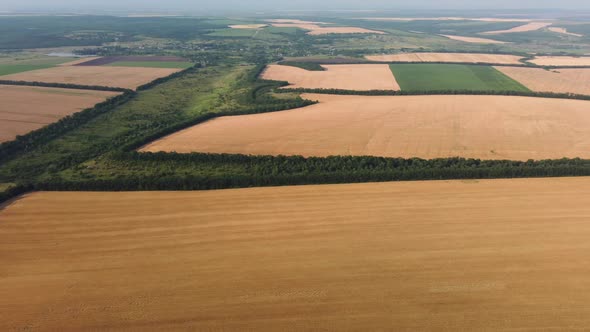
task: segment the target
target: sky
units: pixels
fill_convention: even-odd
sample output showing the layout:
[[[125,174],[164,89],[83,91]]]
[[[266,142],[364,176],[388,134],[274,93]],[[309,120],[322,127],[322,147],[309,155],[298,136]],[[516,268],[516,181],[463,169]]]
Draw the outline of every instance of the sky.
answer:
[[[131,12],[149,10],[173,11],[184,10],[194,12],[221,11],[225,10],[236,11],[285,10],[369,9],[462,9],[466,10],[477,9],[548,9],[552,8],[573,10],[577,9],[584,10],[590,9],[590,0],[447,0],[318,0],[165,0],[70,0],[22,0],[16,1],[0,0],[0,11],[49,10],[83,11],[92,9],[107,10],[126,10]]]

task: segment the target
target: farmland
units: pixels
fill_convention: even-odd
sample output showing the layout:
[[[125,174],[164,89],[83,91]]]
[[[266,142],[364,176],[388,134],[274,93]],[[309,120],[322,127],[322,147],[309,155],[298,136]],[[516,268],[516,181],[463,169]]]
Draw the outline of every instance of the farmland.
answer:
[[[371,55],[365,56],[365,58],[372,61],[389,62],[443,62],[472,63],[505,64],[523,64],[520,61],[522,57],[513,55],[493,54],[452,53],[434,53],[425,52],[423,53],[404,53],[380,55]]]
[[[487,91],[527,91],[528,89],[500,72],[492,67],[486,66],[465,65],[451,64],[392,64],[390,66],[393,73],[402,90],[424,91],[439,90],[464,90]]]
[[[590,105],[588,101],[502,96],[358,96],[304,95],[309,100],[320,100],[319,104],[299,109],[266,114],[224,117],[215,119],[168,136],[145,146],[142,151],[162,151],[228,153],[262,155],[297,155],[322,157],[336,155],[434,158],[458,157],[503,160],[556,159],[567,157],[590,158],[590,135],[586,129],[590,124],[590,113],[586,111]]]
[[[66,83],[84,85],[93,85],[119,87],[132,89],[149,82],[157,78],[167,76],[181,70],[177,68],[152,68],[126,67],[94,66],[63,66],[31,71],[15,74],[0,76],[1,80],[31,81],[53,83]]]
[[[533,59],[529,62],[542,66],[590,66],[590,56],[579,57],[563,56],[538,56]]]
[[[417,182],[247,189],[198,192],[71,193],[44,192],[30,194],[0,211],[0,251],[4,254],[0,284],[1,330],[15,330],[21,327],[45,330],[175,330],[274,331],[313,330],[323,326],[326,330],[435,330],[443,326],[450,330],[541,330],[558,325],[581,331],[589,325],[589,286],[584,281],[590,271],[586,262],[588,249],[590,178],[562,178],[552,179]]]
[[[297,20],[292,20],[288,19],[284,20],[280,19],[276,19],[274,20],[270,20],[273,27],[288,28],[298,28],[303,30],[307,30],[309,35],[315,35],[342,34],[384,34],[384,32],[380,31],[366,29],[357,27],[335,26],[320,22],[313,22]]]
[[[399,87],[387,64],[353,64],[351,65],[323,65],[324,71],[313,71],[291,66],[273,65],[268,66],[262,75],[263,79],[282,81],[286,81],[290,83],[290,88],[310,88],[335,89],[367,91],[368,90],[399,90]]]
[[[590,68],[581,69],[565,68],[546,70],[539,68],[507,67],[495,67],[495,68],[533,91],[544,92],[571,93],[578,94],[590,95]]]
[[[472,37],[461,36],[453,35],[440,35],[442,36],[450,39],[468,43],[491,44],[505,44],[506,42],[486,38]]]
[[[0,105],[0,143],[14,139],[18,135],[23,135],[33,130],[38,129],[63,117],[80,111],[86,108],[89,108],[102,101],[118,94],[112,92],[32,87],[16,86],[4,86],[0,85],[0,99],[2,102]]]
[[[50,68],[54,66],[50,65],[6,65],[0,64],[0,76],[5,75],[7,75],[19,73],[36,70]]]
[[[515,33],[522,32],[535,31],[546,27],[551,25],[553,23],[535,22],[530,22],[530,23],[510,29],[506,30],[502,30],[485,32],[483,34],[491,35],[496,34]]]

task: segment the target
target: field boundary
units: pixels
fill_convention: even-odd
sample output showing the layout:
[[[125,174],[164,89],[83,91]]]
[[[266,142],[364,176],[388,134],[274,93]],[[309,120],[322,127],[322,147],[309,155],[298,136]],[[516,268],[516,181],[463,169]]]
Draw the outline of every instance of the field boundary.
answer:
[[[171,190],[178,191],[302,185],[391,182],[400,181],[450,180],[568,177],[590,176],[590,160],[578,159],[535,160],[523,161],[467,159],[463,158],[447,158],[426,160],[418,158],[409,159],[362,156],[303,157],[299,156],[256,156],[233,154],[216,154],[194,153],[185,154],[161,152],[155,153],[134,151],[113,153],[110,157],[114,159],[132,162],[173,162],[187,164],[217,163],[221,164],[238,163],[255,166],[259,173],[245,175],[231,174],[212,176],[161,176],[157,175],[120,177],[115,179],[103,180],[70,181],[58,179],[43,181],[33,184],[21,184],[0,194],[0,204],[31,191],[152,191]]]
[[[486,95],[509,96],[516,96],[540,98],[561,99],[590,100],[590,95],[585,95],[566,93],[540,92],[528,91],[491,91],[463,90],[407,90],[403,91],[385,90],[377,90],[363,91],[351,90],[329,89],[286,88],[282,88],[275,91],[277,93],[302,93],[321,94],[344,95],[377,96],[413,96],[446,95]]]
[[[113,92],[123,92],[134,91],[131,89],[122,88],[118,87],[96,86],[81,85],[77,84],[59,83],[54,83],[31,81],[20,81],[4,80],[0,80],[0,85],[25,86],[37,87],[58,88],[70,89],[83,90],[104,91]]]

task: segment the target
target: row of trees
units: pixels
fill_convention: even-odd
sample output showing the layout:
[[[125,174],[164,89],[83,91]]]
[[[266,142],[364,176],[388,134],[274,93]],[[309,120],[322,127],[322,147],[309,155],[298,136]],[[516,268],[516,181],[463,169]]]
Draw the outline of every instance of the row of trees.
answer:
[[[178,174],[162,175],[156,172],[139,176],[124,176],[106,180],[102,179],[94,179],[71,181],[57,178],[43,182],[16,187],[0,195],[0,202],[30,190],[81,191],[189,190],[197,190],[269,186],[397,181],[429,180],[472,179],[580,176],[590,176],[590,160],[568,159],[533,161],[487,161],[475,159],[450,158],[427,160],[416,158],[412,159],[369,157],[343,157],[313,158],[278,156],[247,156],[243,155],[152,153],[120,152],[110,156],[115,160],[137,163],[154,162],[161,167],[166,167],[193,164],[197,167],[207,166],[212,168],[230,165],[239,165],[244,168],[242,173],[228,173],[212,175],[189,174],[185,175]]]
[[[93,86],[67,83],[54,83],[40,82],[22,81],[4,80],[0,80],[0,85],[5,85],[28,86],[40,87],[61,88],[69,89],[86,90],[108,91],[115,92],[127,92],[132,90],[124,88],[116,87],[101,86],[91,85]]]
[[[567,93],[542,92],[526,91],[514,91],[508,90],[504,91],[492,90],[479,91],[475,90],[433,90],[429,91],[413,90],[401,90],[397,91],[391,90],[377,90],[361,91],[353,90],[331,89],[288,88],[285,88],[275,91],[279,93],[313,93],[324,94],[347,95],[385,96],[399,96],[422,95],[491,95],[514,96],[519,96],[543,98],[569,99],[584,100],[590,100],[590,96],[577,94]]]

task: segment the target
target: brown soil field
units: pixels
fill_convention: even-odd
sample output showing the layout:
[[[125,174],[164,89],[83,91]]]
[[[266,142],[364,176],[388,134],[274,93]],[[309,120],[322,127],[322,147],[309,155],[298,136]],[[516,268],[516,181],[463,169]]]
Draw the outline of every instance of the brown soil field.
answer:
[[[579,57],[567,56],[538,56],[528,62],[543,66],[590,66],[590,56]]]
[[[0,253],[2,260],[0,283],[1,330],[68,331],[547,331],[584,331],[590,324],[590,292],[588,254],[590,247],[590,178],[550,178],[540,179],[411,182],[267,188],[195,192],[73,193],[46,192],[30,194],[0,211]]]
[[[267,26],[266,24],[249,24],[245,25],[229,25],[229,28],[236,29],[258,29],[263,28]]]
[[[543,92],[569,93],[590,95],[590,68],[586,69],[565,69],[567,68],[555,69],[550,71],[538,68],[510,67],[500,67],[495,68],[534,91]]]
[[[269,65],[262,74],[263,79],[283,81],[288,81],[291,85],[287,88],[313,88],[338,89],[364,91],[373,90],[399,90],[400,88],[392,72],[387,64],[344,64],[340,65],[322,65],[327,71],[310,71],[300,68],[290,66],[276,65]]]
[[[568,32],[566,28],[554,27],[549,27],[548,30],[550,30],[550,31],[563,34],[578,37],[583,37],[583,35],[574,33]]]
[[[65,89],[0,85],[0,143],[15,139],[17,135],[22,135],[45,126],[71,114],[81,111],[118,94],[119,93],[112,92]]]
[[[481,33],[487,35],[496,34],[515,33],[522,32],[526,32],[539,30],[548,26],[552,25],[552,23],[540,22],[532,22],[527,24],[510,29],[506,30],[502,30],[485,32]]]
[[[365,56],[365,58],[372,61],[391,62],[447,62],[470,63],[510,64],[523,64],[519,61],[523,57],[512,55],[490,54],[458,53],[425,53],[406,53],[383,55],[373,55]]]
[[[296,19],[271,19],[266,21],[279,24],[327,24],[323,22],[308,21]]]
[[[427,159],[453,157],[520,160],[537,159],[558,159],[564,157],[590,158],[590,101],[503,96],[345,96],[306,94],[304,98],[321,101],[319,104],[299,109],[273,113],[239,116],[221,117],[170,135],[145,146],[140,150],[153,152],[162,151],[225,153],[261,155],[296,155],[324,157],[334,155],[366,155],[409,158],[418,157]]]
[[[128,88],[132,89],[161,77],[165,77],[182,69],[158,68],[120,67],[92,66],[78,66],[70,66],[49,68],[2,76],[0,78],[6,80],[29,81],[33,81],[53,83],[68,83],[84,85],[91,85],[106,86]]]
[[[454,40],[470,43],[474,43],[493,44],[507,44],[507,42],[506,42],[495,40],[485,38],[469,37],[460,36],[452,35],[441,35],[441,36]]]

